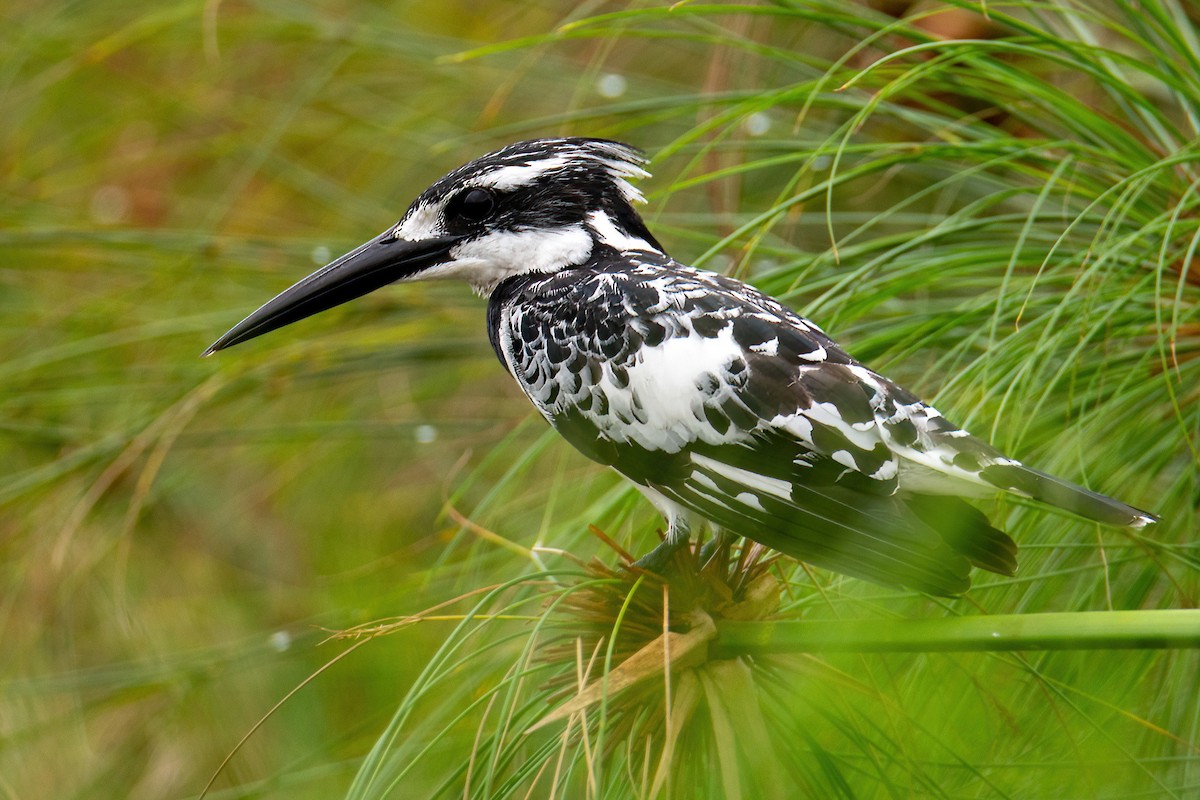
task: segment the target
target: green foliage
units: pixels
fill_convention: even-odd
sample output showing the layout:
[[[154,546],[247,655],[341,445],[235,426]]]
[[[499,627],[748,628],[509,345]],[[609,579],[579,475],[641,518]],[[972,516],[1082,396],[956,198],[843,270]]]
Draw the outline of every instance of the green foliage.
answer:
[[[1190,797],[1200,786],[1199,660],[1195,651],[759,655],[699,661],[602,699],[580,716],[525,733],[591,679],[609,675],[666,627],[686,636],[688,609],[727,613],[751,586],[734,568],[703,593],[662,587],[565,557],[618,559],[589,524],[632,553],[647,550],[657,521],[646,503],[544,431],[496,365],[483,332],[481,303],[463,287],[432,285],[390,290],[203,362],[196,355],[243,313],[322,261],[385,228],[428,181],[489,147],[520,137],[568,132],[628,139],[654,156],[647,221],[677,258],[740,274],[812,316],[861,359],[936,402],[946,414],[1022,460],[1162,514],[1164,523],[1133,534],[1003,502],[985,509],[1022,544],[1019,576],[979,576],[966,599],[934,600],[776,562],[777,604],[754,605],[756,619],[857,620],[1195,607],[1200,596],[1200,261],[1200,47],[1195,8],[1170,0],[919,4],[902,20],[847,2],[639,5],[489,3],[299,4],[254,0],[145,6],[14,2],[0,14],[10,38],[0,57],[2,221],[0,376],[0,625],[7,652],[0,669],[0,797],[192,797],[261,715],[347,646],[327,632],[399,617],[297,692],[230,759],[209,797],[449,796]]]

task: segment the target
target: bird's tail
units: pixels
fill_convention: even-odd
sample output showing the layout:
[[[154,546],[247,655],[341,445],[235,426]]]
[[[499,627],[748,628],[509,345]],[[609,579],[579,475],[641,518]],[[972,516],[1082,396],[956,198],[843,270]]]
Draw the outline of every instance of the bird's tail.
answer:
[[[997,488],[1023,495],[1094,521],[1113,526],[1139,528],[1159,521],[1158,516],[1064,480],[1017,463],[989,464],[980,471],[979,477]]]

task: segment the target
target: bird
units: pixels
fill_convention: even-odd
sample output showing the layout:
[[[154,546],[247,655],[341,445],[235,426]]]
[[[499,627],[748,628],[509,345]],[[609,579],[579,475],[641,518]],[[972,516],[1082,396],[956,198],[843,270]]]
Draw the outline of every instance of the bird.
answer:
[[[599,138],[565,137],[516,142],[457,167],[419,194],[394,225],[286,289],[242,320],[203,352],[207,356],[392,284],[431,279],[463,279],[487,301],[487,332],[495,354],[540,415],[583,455],[622,474],[658,509],[667,524],[661,543],[632,566],[665,575],[696,527],[707,525],[717,537],[742,536],[803,562],[878,584],[947,597],[967,592],[973,567],[1011,577],[1017,568],[1015,542],[970,501],[1008,493],[1105,525],[1138,529],[1158,521],[1156,515],[1022,464],[945,419],[933,406],[853,358],[817,325],[747,283],[680,263],[668,255],[634,207],[646,201],[633,182],[648,177],[646,155],[630,145]]]

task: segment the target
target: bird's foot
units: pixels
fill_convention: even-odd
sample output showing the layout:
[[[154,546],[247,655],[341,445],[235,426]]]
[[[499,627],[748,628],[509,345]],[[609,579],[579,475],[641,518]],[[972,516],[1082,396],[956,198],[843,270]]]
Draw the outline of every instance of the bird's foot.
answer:
[[[689,540],[685,537],[675,540],[668,536],[656,548],[633,563],[630,567],[664,576],[673,561],[675,553],[682,547],[686,546]]]
[[[724,547],[728,547],[732,542],[733,536],[725,531],[721,530],[716,533],[701,546],[698,557],[698,564],[702,568]]]

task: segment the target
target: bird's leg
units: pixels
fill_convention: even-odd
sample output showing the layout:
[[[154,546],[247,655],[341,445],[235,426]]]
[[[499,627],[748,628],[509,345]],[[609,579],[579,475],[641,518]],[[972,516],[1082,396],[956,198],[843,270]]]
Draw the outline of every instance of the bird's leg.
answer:
[[[649,553],[633,563],[633,567],[658,574],[663,575],[675,552],[688,544],[690,537],[690,530],[686,519],[680,514],[669,519],[667,532],[663,541]]]
[[[732,541],[734,535],[722,529],[718,529],[709,540],[704,543],[700,550],[699,554],[698,563],[702,567],[723,547],[728,546]]]

